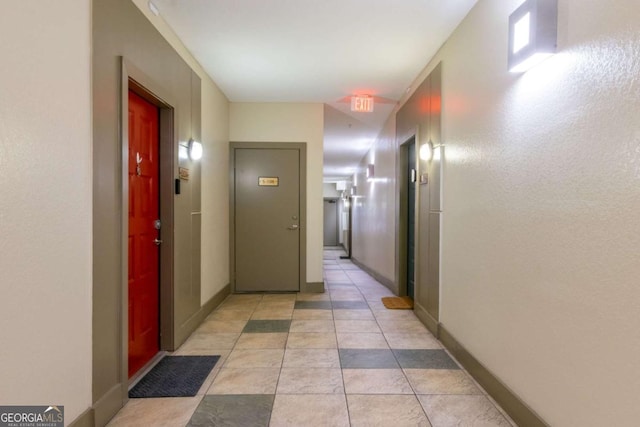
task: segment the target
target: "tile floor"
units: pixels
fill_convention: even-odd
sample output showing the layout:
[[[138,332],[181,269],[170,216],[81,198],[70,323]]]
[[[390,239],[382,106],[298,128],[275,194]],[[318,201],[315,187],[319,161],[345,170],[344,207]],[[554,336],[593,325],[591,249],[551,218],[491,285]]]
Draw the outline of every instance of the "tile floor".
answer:
[[[174,354],[181,355],[221,355],[220,359],[197,395],[192,398],[131,399],[108,426],[350,426],[515,426],[417,319],[411,311],[386,310],[379,299],[392,293],[348,260],[338,259],[344,253],[337,248],[325,249],[324,273],[327,292],[323,294],[288,294],[230,295]]]

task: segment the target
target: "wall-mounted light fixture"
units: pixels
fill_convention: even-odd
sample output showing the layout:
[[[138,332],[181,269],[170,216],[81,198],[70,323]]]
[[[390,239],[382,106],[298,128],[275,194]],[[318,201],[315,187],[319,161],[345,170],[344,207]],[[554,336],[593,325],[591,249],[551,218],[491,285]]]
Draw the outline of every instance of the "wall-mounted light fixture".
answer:
[[[509,16],[509,39],[508,66],[510,71],[516,73],[522,73],[536,65],[556,52],[557,40],[557,0],[527,0]]]
[[[419,156],[421,160],[427,161],[431,160],[431,159],[433,155],[433,145],[431,141],[429,139],[429,141],[423,144],[420,148],[419,152]]]
[[[201,143],[191,138],[188,144],[188,148],[189,156],[191,160],[199,160],[202,158],[203,152],[203,147]]]
[[[371,179],[374,178],[375,174],[374,173],[374,164],[368,164],[366,170],[366,175],[367,179]]]

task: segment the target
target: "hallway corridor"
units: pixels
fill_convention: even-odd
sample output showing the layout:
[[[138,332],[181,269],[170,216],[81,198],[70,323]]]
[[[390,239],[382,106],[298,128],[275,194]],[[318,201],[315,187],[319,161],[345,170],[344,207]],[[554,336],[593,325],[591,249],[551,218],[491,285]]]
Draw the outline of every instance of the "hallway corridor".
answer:
[[[222,355],[197,396],[190,398],[131,399],[112,421],[109,426],[335,426],[509,426],[513,425],[466,373],[453,361],[411,311],[385,309],[379,299],[392,293],[351,262],[338,258],[345,252],[329,247],[324,253],[324,277],[329,291],[323,294],[297,294],[231,295],[207,319],[175,354],[180,355]]]

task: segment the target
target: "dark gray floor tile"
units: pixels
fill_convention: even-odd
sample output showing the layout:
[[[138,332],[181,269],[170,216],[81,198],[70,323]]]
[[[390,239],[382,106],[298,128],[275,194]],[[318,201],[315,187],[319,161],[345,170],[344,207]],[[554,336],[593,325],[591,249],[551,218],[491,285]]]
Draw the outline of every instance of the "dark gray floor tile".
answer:
[[[203,399],[197,408],[188,424],[188,427],[223,426],[231,427],[244,426],[268,426],[274,401],[274,395],[205,395]]]
[[[332,308],[331,301],[296,301],[294,309],[322,309],[331,310]]]
[[[395,369],[399,368],[398,364],[391,350],[385,349],[339,349],[340,359],[342,369]]]
[[[407,369],[459,369],[459,367],[454,360],[450,358],[448,354],[444,350],[438,349],[419,350],[415,349],[394,349],[393,352],[401,367]]]
[[[291,320],[287,319],[285,320],[249,320],[244,328],[242,332],[245,333],[261,333],[284,332],[289,332]]]
[[[334,301],[336,300],[332,301],[332,305],[333,309],[369,309],[369,308],[368,304],[364,301]]]

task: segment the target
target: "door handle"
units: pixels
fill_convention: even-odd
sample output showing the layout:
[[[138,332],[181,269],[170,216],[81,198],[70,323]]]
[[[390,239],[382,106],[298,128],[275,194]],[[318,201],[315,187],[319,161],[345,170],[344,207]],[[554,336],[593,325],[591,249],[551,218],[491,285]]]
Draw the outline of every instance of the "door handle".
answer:
[[[163,241],[159,239],[157,239],[157,238],[153,240],[153,243],[158,246],[162,243],[163,243]]]
[[[298,225],[294,224],[289,227],[287,228],[290,230],[296,230],[298,229]]]

